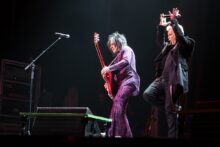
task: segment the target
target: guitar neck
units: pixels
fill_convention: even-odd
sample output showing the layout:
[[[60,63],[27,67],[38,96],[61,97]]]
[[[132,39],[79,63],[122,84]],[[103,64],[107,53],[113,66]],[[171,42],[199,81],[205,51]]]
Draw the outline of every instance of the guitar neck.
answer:
[[[100,61],[102,68],[106,65],[105,64],[102,56],[101,51],[98,44],[99,43],[95,43],[95,47]]]

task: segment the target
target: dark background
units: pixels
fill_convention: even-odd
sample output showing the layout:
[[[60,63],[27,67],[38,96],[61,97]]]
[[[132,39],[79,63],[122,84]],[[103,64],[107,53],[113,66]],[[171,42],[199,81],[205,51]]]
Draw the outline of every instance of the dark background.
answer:
[[[195,101],[210,101],[219,99],[219,56],[218,51],[219,35],[219,4],[218,0],[206,1],[208,0],[104,0],[18,0],[8,0],[1,4],[0,16],[1,20],[1,45],[0,58],[9,59],[28,63],[57,39],[53,32],[69,33],[71,37],[68,39],[62,39],[45,53],[35,64],[42,66],[41,89],[53,95],[52,102],[52,106],[63,106],[63,102],[69,88],[74,87],[78,90],[79,96],[79,106],[84,106],[89,107],[94,114],[108,117],[111,106],[111,101],[107,96],[103,86],[104,82],[100,74],[101,66],[93,42],[93,32],[100,32],[100,44],[105,62],[108,64],[112,59],[111,55],[106,46],[107,37],[111,33],[117,31],[124,34],[127,38],[128,44],[133,48],[136,55],[137,65],[137,70],[141,78],[141,90],[140,95],[131,99],[129,104],[128,111],[129,118],[135,135],[143,135],[145,126],[149,112],[149,106],[143,101],[142,94],[145,88],[152,82],[154,75],[153,61],[159,50],[155,42],[156,36],[156,26],[159,22],[159,17],[160,13],[168,13],[168,11],[175,7],[179,8],[182,17],[178,21],[184,26],[185,34],[195,39],[196,46],[191,63],[190,74],[190,91],[188,101],[190,107],[194,106]]]

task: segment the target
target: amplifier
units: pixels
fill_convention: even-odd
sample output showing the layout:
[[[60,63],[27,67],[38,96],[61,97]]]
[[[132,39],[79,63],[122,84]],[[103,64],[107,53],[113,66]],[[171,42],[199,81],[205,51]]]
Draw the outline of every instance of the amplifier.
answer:
[[[0,86],[0,95],[6,97],[13,98],[17,98],[23,100],[27,100],[29,97],[30,88],[31,70],[24,70],[24,68],[29,64],[21,62],[6,59],[2,59],[1,62],[1,67]],[[38,97],[40,92],[40,84],[41,72],[41,68],[38,66],[36,66],[35,69],[35,77],[33,86],[33,90],[36,96]]]
[[[31,71],[30,69],[26,70],[25,71],[25,67],[29,64],[23,62],[6,59],[2,59],[1,61],[0,84],[0,114],[7,115],[19,115],[19,112],[26,111],[30,110],[29,109],[30,93],[30,85]],[[38,102],[39,97],[40,93],[40,86],[41,70],[40,66],[36,66],[35,69],[35,76],[33,84],[33,88],[32,90],[33,92],[32,105],[33,111],[36,106],[35,106]]]

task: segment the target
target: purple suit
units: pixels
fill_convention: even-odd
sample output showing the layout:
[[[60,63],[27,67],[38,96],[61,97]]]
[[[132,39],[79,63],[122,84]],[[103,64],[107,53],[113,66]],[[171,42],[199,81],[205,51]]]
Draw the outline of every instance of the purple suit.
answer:
[[[110,70],[113,74],[114,78],[114,80],[117,84],[118,89],[116,94],[113,100],[113,105],[111,110],[111,114],[112,122],[110,129],[109,127],[108,136],[111,137],[119,136],[124,137],[133,137],[132,132],[130,128],[126,113],[127,103],[128,105],[128,99],[129,97],[138,95],[139,91],[140,83],[140,78],[136,71],[136,62],[135,55],[132,49],[128,46],[123,46],[119,53],[116,55],[115,59],[111,65],[109,67]]]

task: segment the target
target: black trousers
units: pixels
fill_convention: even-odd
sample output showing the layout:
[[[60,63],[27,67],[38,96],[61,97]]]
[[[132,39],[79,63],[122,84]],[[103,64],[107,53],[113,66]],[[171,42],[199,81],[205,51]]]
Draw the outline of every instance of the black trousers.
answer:
[[[157,107],[165,111],[166,118],[168,126],[168,137],[171,138],[177,138],[178,134],[177,119],[177,113],[175,104],[173,103],[172,96],[172,87],[162,78],[160,77],[156,79],[144,90],[143,96],[144,100]]]

